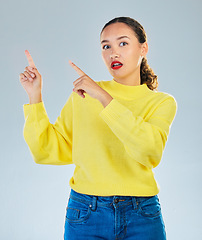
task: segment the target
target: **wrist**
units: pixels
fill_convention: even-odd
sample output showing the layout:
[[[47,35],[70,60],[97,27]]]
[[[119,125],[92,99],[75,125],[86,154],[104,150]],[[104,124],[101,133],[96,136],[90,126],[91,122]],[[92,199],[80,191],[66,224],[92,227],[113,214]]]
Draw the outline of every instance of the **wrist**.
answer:
[[[113,98],[109,93],[104,90],[103,91],[103,92],[100,96],[99,100],[102,104],[104,107],[104,108],[111,102]]]
[[[29,94],[29,104],[34,104],[42,102],[42,94],[40,93],[36,94],[30,96]]]

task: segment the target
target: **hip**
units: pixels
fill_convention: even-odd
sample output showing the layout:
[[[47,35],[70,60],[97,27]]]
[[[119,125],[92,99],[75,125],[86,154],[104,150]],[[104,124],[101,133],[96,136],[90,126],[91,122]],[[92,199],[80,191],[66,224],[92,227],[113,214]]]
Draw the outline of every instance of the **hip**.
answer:
[[[146,197],[124,196],[98,196],[79,193],[71,189],[71,190],[66,211],[65,232],[66,237],[71,235],[71,238],[67,239],[78,239],[80,238],[73,238],[78,230],[84,238],[89,239],[93,236],[106,237],[109,239],[130,239],[130,237],[137,237],[137,239],[157,239],[161,240],[166,239],[165,234],[165,226],[163,221],[159,199],[158,195]],[[155,235],[152,238],[151,234]],[[75,233],[71,232],[75,230]]]

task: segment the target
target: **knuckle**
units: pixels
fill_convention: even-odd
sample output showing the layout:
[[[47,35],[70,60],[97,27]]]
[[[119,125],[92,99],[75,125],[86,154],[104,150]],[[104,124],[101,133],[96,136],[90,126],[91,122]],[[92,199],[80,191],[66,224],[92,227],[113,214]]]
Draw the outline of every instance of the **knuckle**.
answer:
[[[35,68],[33,68],[33,72],[34,72],[36,76],[37,73],[40,77],[41,76],[37,69]]]
[[[88,76],[87,75],[83,75],[82,78],[82,80],[86,80]]]

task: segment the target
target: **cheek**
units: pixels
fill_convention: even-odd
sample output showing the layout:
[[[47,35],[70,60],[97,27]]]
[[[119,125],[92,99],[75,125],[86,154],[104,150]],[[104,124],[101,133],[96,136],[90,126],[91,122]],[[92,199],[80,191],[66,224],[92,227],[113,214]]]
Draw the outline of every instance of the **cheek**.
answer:
[[[108,62],[108,54],[106,52],[102,52],[102,58],[105,64],[109,63]]]
[[[128,58],[130,62],[133,62],[133,64],[137,64],[138,65],[140,60],[140,56],[141,56],[139,52],[137,51],[130,51],[132,52],[128,53]]]

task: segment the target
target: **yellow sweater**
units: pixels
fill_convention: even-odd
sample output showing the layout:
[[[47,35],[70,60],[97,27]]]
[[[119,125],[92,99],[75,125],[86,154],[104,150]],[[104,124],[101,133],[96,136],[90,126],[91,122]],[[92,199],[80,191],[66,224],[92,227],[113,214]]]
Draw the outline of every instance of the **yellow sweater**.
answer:
[[[161,159],[168,135],[171,124],[175,116],[177,107],[175,99],[167,93],[151,91],[146,84],[138,86],[127,86],[113,80],[109,81],[97,81],[96,83],[111,95],[113,99],[105,108],[98,100],[91,97],[85,93],[86,98],[81,98],[77,93],[72,92],[69,97],[54,125],[50,123],[43,102],[31,105],[27,104],[24,105],[25,124],[24,127],[24,137],[37,164],[50,164],[54,165],[75,164],[75,171],[69,182],[71,188],[78,192],[86,194],[102,196],[122,195],[129,196],[151,196],[159,193],[159,186],[155,179],[152,169],[158,165]]]

